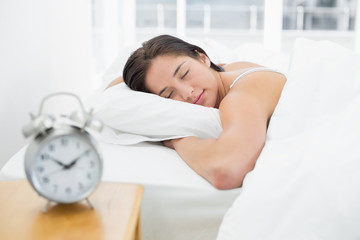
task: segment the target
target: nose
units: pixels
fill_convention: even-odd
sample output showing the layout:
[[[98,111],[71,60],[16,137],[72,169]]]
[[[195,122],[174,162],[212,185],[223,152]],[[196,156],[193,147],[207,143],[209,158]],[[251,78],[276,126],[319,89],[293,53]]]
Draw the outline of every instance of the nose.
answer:
[[[192,86],[185,84],[183,84],[180,88],[179,94],[183,99],[184,101],[188,102],[192,102],[193,100],[193,96],[194,90]]]

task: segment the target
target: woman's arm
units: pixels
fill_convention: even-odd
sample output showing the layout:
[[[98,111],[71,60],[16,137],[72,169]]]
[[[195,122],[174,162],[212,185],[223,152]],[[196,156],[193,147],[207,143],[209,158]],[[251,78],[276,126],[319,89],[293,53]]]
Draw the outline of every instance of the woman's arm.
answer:
[[[110,83],[105,89],[109,88],[120,83],[124,82],[123,77],[121,76],[117,78]]]
[[[267,119],[264,113],[254,99],[249,96],[229,96],[225,101],[239,101],[247,104],[223,103],[220,109],[221,118],[223,125],[223,131],[218,139],[209,139],[205,140],[195,137],[189,137],[176,140],[172,140],[173,147],[189,166],[206,179],[218,189],[228,189],[240,187],[246,174],[253,169],[256,160],[262,149],[265,140]]]
[[[279,74],[266,72],[258,72],[249,75],[235,85],[222,101],[219,108],[223,129],[218,139],[209,139],[203,140],[196,137],[189,137],[166,142],[166,145],[174,148],[187,164],[216,187],[220,189],[227,189],[240,187],[246,174],[254,168],[257,159],[264,145],[266,136],[267,124],[276,105],[280,96],[282,88],[285,82],[285,78]]]

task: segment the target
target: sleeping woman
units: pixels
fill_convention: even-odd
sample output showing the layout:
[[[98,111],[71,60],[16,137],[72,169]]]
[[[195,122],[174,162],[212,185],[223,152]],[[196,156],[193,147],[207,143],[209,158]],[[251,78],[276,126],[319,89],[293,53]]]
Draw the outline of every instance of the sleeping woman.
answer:
[[[213,63],[203,49],[172,36],[166,35],[160,35],[145,42],[128,59],[123,71],[123,76],[113,81],[109,86],[110,87],[124,81],[131,89],[155,94],[162,97],[204,106],[218,108],[223,129],[218,138],[206,139],[201,139],[197,137],[188,137],[164,141],[164,145],[174,149],[189,166],[218,189],[228,189],[241,187],[246,174],[253,170],[257,159],[263,148],[265,141],[268,124],[280,97],[286,78],[283,74],[256,64],[247,62],[236,62],[220,66]]]

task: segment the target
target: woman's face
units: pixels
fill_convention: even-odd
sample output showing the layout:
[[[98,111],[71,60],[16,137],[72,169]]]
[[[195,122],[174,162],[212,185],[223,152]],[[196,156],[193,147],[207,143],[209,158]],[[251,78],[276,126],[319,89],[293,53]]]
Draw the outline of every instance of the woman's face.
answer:
[[[170,98],[176,100],[200,105],[210,107],[218,107],[218,81],[214,70],[211,70],[210,65],[210,60],[204,54],[200,54],[200,58],[196,59],[186,56],[179,56],[165,55],[156,57],[152,62],[146,76],[146,85],[151,92],[165,98]]]

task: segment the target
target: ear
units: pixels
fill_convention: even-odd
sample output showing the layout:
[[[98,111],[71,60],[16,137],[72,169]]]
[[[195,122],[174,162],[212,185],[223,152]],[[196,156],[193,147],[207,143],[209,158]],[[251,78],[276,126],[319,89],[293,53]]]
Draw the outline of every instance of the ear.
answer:
[[[209,58],[206,54],[197,52],[200,58],[200,61],[204,63],[206,66],[210,67],[211,63]]]

